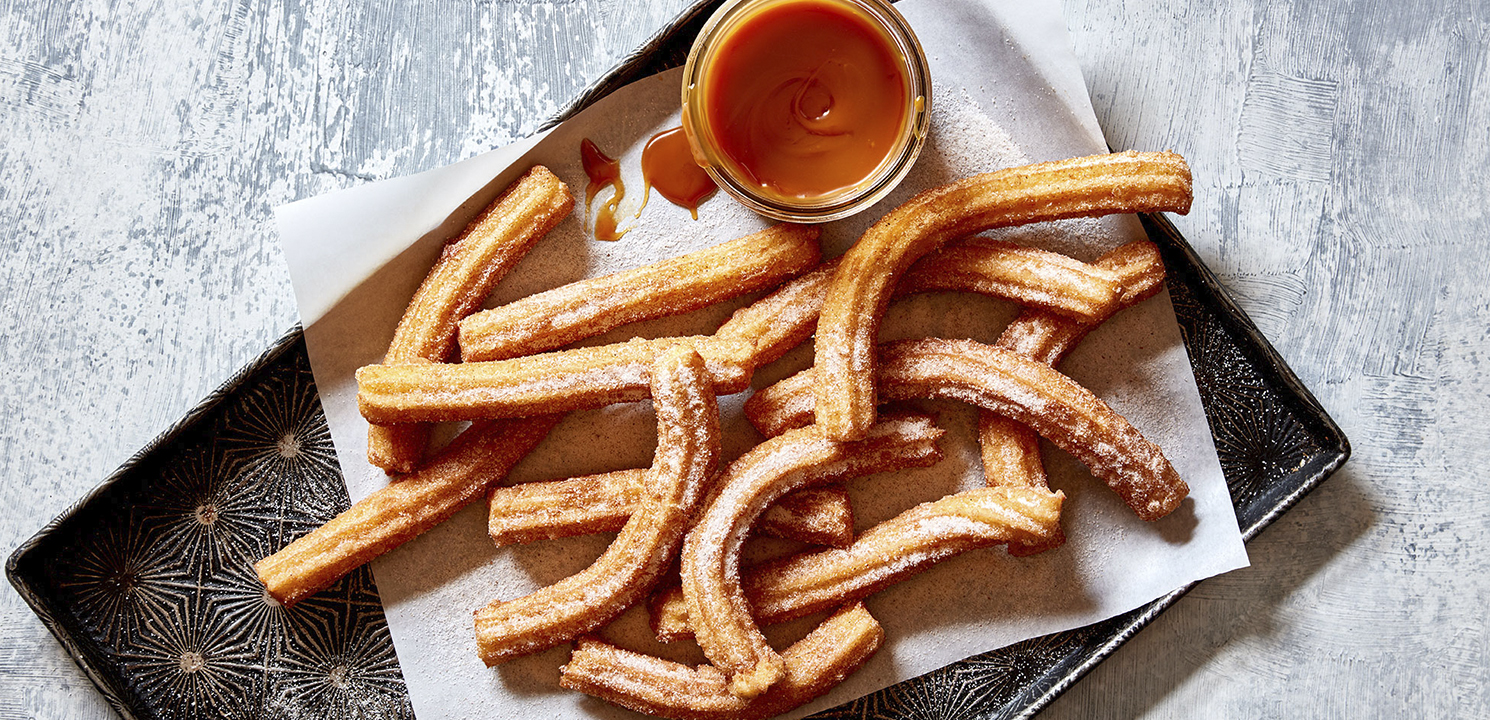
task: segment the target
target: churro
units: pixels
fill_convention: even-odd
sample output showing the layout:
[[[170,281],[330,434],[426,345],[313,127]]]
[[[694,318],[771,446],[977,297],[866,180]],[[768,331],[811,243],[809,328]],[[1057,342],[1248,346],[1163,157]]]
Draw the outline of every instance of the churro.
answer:
[[[398,324],[384,360],[386,364],[444,362],[452,355],[458,322],[480,306],[495,285],[533,245],[571,212],[574,200],[566,185],[542,165],[533,167],[465,228],[460,236],[448,244],[414,296]],[[421,459],[429,442],[429,426],[422,424],[369,427],[368,454],[370,464],[397,473],[410,473]]]
[[[460,322],[459,339],[463,361],[498,360],[555,349],[628,323],[685,313],[723,300],[779,284],[810,269],[820,261],[817,226],[782,224],[712,247],[620,273],[583,280],[470,315]]]
[[[978,432],[985,482],[988,487],[1004,487],[1049,490],[1048,480],[1039,450],[1039,436],[1027,427],[1004,416],[985,410],[980,410]],[[1048,535],[1035,539],[1012,539],[1008,546],[1009,554],[1016,556],[1029,556],[1061,546],[1065,541],[1064,533],[1058,522]]]
[[[1119,213],[1169,211],[1187,213],[1191,200],[1191,176],[1183,159],[1176,154],[1123,152],[1033,165],[979,175],[919,194],[871,226],[842,259],[830,283],[817,329],[815,361],[819,379],[816,389],[815,421],[829,438],[844,439],[863,437],[876,417],[875,345],[879,322],[897,281],[915,261],[954,238],[991,228],[1057,219]]]
[[[1113,313],[1118,296],[1119,277],[1115,273],[1061,254],[1001,241],[975,239],[968,242],[951,245],[927,256],[910,267],[893,291],[897,294],[950,290],[969,291],[1013,300],[1029,307],[1040,308],[1086,322],[1094,322]]]
[[[707,336],[661,338],[552,352],[508,360],[452,364],[400,365],[370,365],[357,370],[359,408],[364,418],[375,423],[423,422],[523,416],[590,408],[645,399],[650,395],[649,380],[652,359],[662,351],[681,345],[697,351],[704,358],[715,394],[737,393],[748,385],[754,368],[731,359],[750,355],[746,344]]]
[[[767,506],[786,493],[833,476],[852,474],[863,468],[864,461],[855,457],[859,453],[875,454],[891,449],[920,448],[922,453],[931,453],[942,432],[927,417],[890,418],[874,426],[863,441],[845,443],[827,439],[816,426],[795,430],[768,440],[745,454],[726,469],[699,522],[685,538],[681,566],[682,587],[699,644],[712,663],[730,675],[730,691],[746,700],[756,696],[782,678],[782,658],[769,646],[754,623],[738,581],[739,550],[753,521]]]
[[[885,399],[942,398],[962,401],[999,413],[1032,429],[1084,463],[1094,475],[1108,484],[1142,520],[1155,521],[1176,508],[1188,493],[1188,487],[1156,446],[1094,394],[1048,366],[994,347],[967,340],[926,339],[886,343],[880,347],[879,389]]]
[[[555,415],[518,420],[488,421],[472,424],[418,471],[372,493],[324,525],[255,564],[255,570],[271,596],[287,606],[329,585],[355,568],[421,534],[483,494],[546,436],[561,418]]]
[[[837,266],[837,260],[830,260],[812,271],[787,283],[772,293],[754,303],[738,310],[716,332],[715,337],[737,340],[749,343],[751,364],[760,367],[773,362],[813,335],[826,289]]]
[[[490,537],[498,546],[620,530],[645,492],[646,469],[632,469],[552,481],[533,482],[494,488],[490,497],[488,528]],[[808,543],[841,547],[852,541],[853,518],[847,495],[841,487],[805,489],[786,496],[766,510],[754,529],[759,533]]]
[[[681,720],[757,720],[783,713],[821,696],[863,665],[883,643],[883,629],[859,602],[837,611],[801,640],[781,652],[783,676],[770,692],[745,700],[731,692],[727,675],[711,665],[690,667],[613,646],[593,638],[580,639],[568,663],[561,668],[560,686],[579,691],[635,711]]]
[[[1154,295],[1162,288],[1165,271],[1158,249],[1151,241],[1139,240],[1118,247],[1097,260],[1095,265],[1114,274],[1117,279],[1117,299],[1110,312],[1082,323],[1041,310],[1026,310],[1004,330],[995,346],[1052,366],[1059,362],[1085,334],[1116,312]],[[980,410],[979,437],[987,484],[991,486],[1006,485],[1047,488],[1048,484],[1038,450],[1038,437],[1032,429],[986,410]],[[1057,532],[1052,538],[1035,543],[1010,543],[1009,552],[1014,555],[1032,555],[1064,544],[1064,532]]]
[[[658,447],[646,480],[646,490],[613,543],[589,569],[513,601],[496,601],[476,613],[475,624],[478,651],[485,664],[493,665],[518,656],[551,647],[606,624],[646,593],[669,564],[717,467],[719,455],[719,413],[703,361],[693,349],[679,344],[659,353],[650,372],[658,425]]]
[[[959,400],[1002,415],[1031,428],[1088,465],[1089,469],[1116,491],[1139,517],[1150,521],[1159,519],[1179,505],[1189,489],[1157,448],[1095,395],[1048,366],[1002,349],[968,340],[925,339],[887,343],[880,346],[880,363],[894,363],[878,372],[881,399],[941,398]],[[745,408],[753,423],[771,430],[792,425],[804,419],[804,408],[809,402],[818,369],[809,368],[755,394]]]
[[[1059,530],[1059,517],[1064,495],[1034,488],[977,488],[916,506],[865,531],[848,548],[802,553],[743,570],[740,580],[745,600],[759,626],[782,622],[864,598],[925,570],[942,560],[967,551],[1008,543],[1045,541]],[[650,603],[653,630],[664,643],[689,636],[689,607],[679,587],[658,592]]]

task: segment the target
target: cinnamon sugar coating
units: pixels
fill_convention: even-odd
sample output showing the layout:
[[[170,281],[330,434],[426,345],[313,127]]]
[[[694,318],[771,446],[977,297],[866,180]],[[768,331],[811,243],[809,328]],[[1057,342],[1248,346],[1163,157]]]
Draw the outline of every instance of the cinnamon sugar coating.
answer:
[[[685,539],[681,565],[682,586],[698,643],[712,663],[730,676],[729,690],[744,699],[755,697],[780,680],[784,671],[781,658],[766,642],[752,618],[739,583],[739,552],[750,526],[766,507],[784,494],[833,477],[860,474],[868,463],[863,457],[886,452],[909,458],[940,454],[935,445],[942,433],[927,417],[912,416],[884,420],[862,441],[845,443],[827,439],[816,426],[795,430],[766,441],[728,466],[699,521]]]
[[[620,273],[582,280],[471,315],[460,322],[460,345],[463,361],[498,360],[555,349],[629,323],[685,313],[720,301],[773,286],[813,268],[820,260],[817,226],[782,224],[712,247]]]
[[[914,262],[955,238],[993,228],[1057,219],[1137,212],[1188,212],[1191,200],[1191,175],[1183,159],[1177,154],[1123,152],[1031,165],[980,175],[922,192],[875,223],[843,257],[829,285],[817,331],[815,365],[819,373],[815,418],[829,437],[846,440],[864,436],[876,415],[875,348],[880,320],[899,279]]]
[[[1007,543],[1044,541],[1059,530],[1059,517],[1064,494],[1036,488],[977,488],[916,506],[867,530],[847,548],[806,552],[742,570],[740,583],[746,600],[759,626],[782,622],[864,598],[930,568],[935,563],[963,552]],[[679,587],[659,592],[649,603],[655,632],[668,642],[690,635],[688,605]]]
[[[517,420],[474,422],[419,471],[390,482],[322,526],[254,565],[255,571],[272,597],[287,606],[329,585],[357,567],[425,532],[483,494],[546,437],[562,416],[556,415]]]
[[[559,351],[501,361],[417,365],[370,365],[357,370],[359,410],[365,418],[374,423],[421,422],[524,416],[598,407],[649,398],[652,360],[660,353],[675,347],[685,347],[703,356],[714,393],[729,394],[745,389],[754,369],[732,359],[750,354],[744,343],[703,336],[652,339]]]
[[[650,375],[658,422],[658,448],[645,482],[646,488],[625,526],[602,556],[586,570],[513,601],[495,601],[475,614],[477,650],[485,664],[493,665],[512,658],[551,647],[606,624],[647,593],[671,561],[713,475],[717,472],[719,457],[719,414],[702,359],[688,346],[675,346],[659,354]]]
[[[625,524],[645,491],[646,469],[631,469],[551,481],[533,482],[494,488],[489,499],[488,533],[497,545],[518,544],[594,533],[619,531]],[[807,543],[842,547],[853,540],[853,517],[847,495],[840,486],[802,490],[785,496],[762,515],[755,529],[759,533]]]
[[[692,667],[616,647],[590,637],[579,640],[569,662],[561,668],[560,686],[580,691],[634,711],[680,720],[757,720],[784,713],[825,694],[872,657],[884,640],[883,628],[859,602],[837,611],[801,640],[782,651],[782,678],[769,692],[747,700],[731,692],[727,675],[710,664]]]
[[[493,288],[534,245],[568,215],[573,208],[573,197],[566,185],[544,166],[536,165],[515,182],[446,247],[415,294],[399,322],[384,360],[387,364],[446,362],[454,348],[458,322],[480,307]],[[422,457],[429,442],[429,426],[422,424],[369,427],[368,462],[391,472],[410,473]]]

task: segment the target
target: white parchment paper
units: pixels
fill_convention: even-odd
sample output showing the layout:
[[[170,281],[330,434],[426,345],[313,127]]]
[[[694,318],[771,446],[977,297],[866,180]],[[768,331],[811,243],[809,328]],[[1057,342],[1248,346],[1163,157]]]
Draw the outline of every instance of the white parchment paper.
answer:
[[[1053,486],[1070,496],[1063,515],[1068,545],[1025,560],[1007,557],[1001,549],[968,553],[871,598],[867,605],[888,631],[886,645],[861,672],[793,717],[840,703],[982,651],[1110,618],[1196,580],[1247,565],[1246,554],[1168,296],[1163,294],[1119,315],[1091,334],[1062,366],[1161,446],[1192,489],[1190,500],[1164,521],[1144,523],[1069,456],[1045,446]],[[654,195],[619,243],[596,242],[586,227],[578,146],[585,137],[620,159],[629,193],[621,206],[628,219],[641,206],[640,150],[651,134],[678,124],[679,70],[626,87],[550,133],[441,169],[315,198],[279,208],[277,219],[304,323],[312,365],[351,497],[359,500],[388,481],[365,461],[366,423],[356,411],[354,369],[380,361],[402,311],[444,243],[528,166],[544,163],[569,184],[581,201],[574,214],[537,246],[496,289],[491,306],[582,278],[632,268],[731,239],[767,224],[719,193],[700,208],[698,220]],[[932,135],[925,152],[903,186],[874,209],[824,228],[825,255],[840,255],[872,221],[919,190],[990,169],[1106,151],[1056,2],[1009,3],[906,0],[898,4],[930,54],[934,86]],[[568,659],[568,645],[489,669],[476,656],[472,613],[490,600],[516,598],[582,569],[603,551],[610,535],[495,549],[485,534],[485,505],[479,502],[425,535],[374,562],[373,569],[415,712],[422,718],[626,717],[629,713],[557,687],[558,667]],[[648,465],[655,442],[654,419],[646,402],[572,414],[511,476],[513,481],[550,479]],[[921,502],[982,484],[973,410],[953,403],[927,402],[947,429],[946,460],[932,468],[859,480],[850,485],[860,530]],[[928,294],[896,303],[885,320],[883,339],[934,336],[994,341],[1018,308],[999,301],[963,294]],[[1000,231],[999,236],[1092,259],[1143,232],[1133,218],[1107,218]],[[590,342],[709,332],[751,297],[683,316],[624,327]],[[686,662],[703,661],[690,643],[662,646],[649,639],[644,610],[632,609],[602,634],[623,645]],[[739,413],[747,393],[720,399],[730,459],[761,440]],[[811,364],[810,343],[756,374],[757,389]],[[814,616],[767,632],[784,643],[807,632],[820,618]],[[784,543],[760,543],[751,552],[764,556],[793,549]]]

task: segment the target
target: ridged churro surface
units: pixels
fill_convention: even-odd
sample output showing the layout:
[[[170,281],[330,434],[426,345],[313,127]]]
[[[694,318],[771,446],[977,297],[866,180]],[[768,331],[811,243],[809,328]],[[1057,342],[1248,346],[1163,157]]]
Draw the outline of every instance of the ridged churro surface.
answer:
[[[475,626],[478,653],[488,666],[556,645],[606,624],[647,593],[671,561],[719,464],[719,414],[702,359],[689,346],[677,345],[659,354],[651,371],[651,384],[658,420],[658,446],[652,467],[648,470],[644,490],[625,526],[600,558],[586,570],[513,601],[495,601],[476,613]]]
[[[553,352],[499,361],[417,365],[370,365],[357,370],[359,408],[365,418],[374,423],[423,422],[523,416],[602,407],[615,403],[642,400],[650,396],[651,361],[661,352],[680,345],[695,350],[704,358],[714,391],[719,394],[738,392],[748,385],[754,368],[736,363],[732,358],[750,355],[745,344],[707,336],[657,338]]]
[[[651,656],[618,648],[593,638],[580,639],[568,663],[561,668],[560,685],[638,712],[680,720],[758,720],[786,712],[826,693],[866,662],[883,643],[883,629],[859,602],[838,610],[805,637],[782,651],[783,678],[766,694],[744,700],[730,691],[727,676],[712,665],[690,667]]]
[[[876,417],[875,348],[880,319],[899,279],[914,262],[954,238],[992,228],[1067,218],[1138,212],[1188,212],[1191,200],[1191,175],[1183,159],[1177,154],[1125,152],[1031,165],[976,176],[921,193],[875,223],[843,257],[829,285],[817,331],[815,366],[819,372],[815,418],[828,436],[840,440],[862,437]]]
[[[386,364],[446,362],[454,349],[458,322],[480,307],[491,291],[532,246],[570,213],[574,200],[566,185],[543,165],[532,167],[470,224],[459,237],[447,245],[414,296],[398,324],[384,360]],[[429,442],[429,426],[421,424],[369,427],[368,462],[391,472],[408,473],[415,469]]]
[[[730,691],[743,698],[754,698],[782,678],[782,658],[764,641],[738,583],[739,550],[751,525],[766,507],[784,494],[830,477],[862,471],[864,461],[855,458],[861,453],[887,452],[921,456],[933,451],[942,433],[928,418],[913,416],[889,419],[877,425],[864,441],[844,443],[825,438],[816,426],[791,431],[757,446],[729,466],[699,521],[685,539],[681,565],[682,586],[698,642],[712,663],[730,675]]]
[[[495,488],[489,499],[488,532],[497,545],[518,544],[593,533],[618,531],[624,526],[644,491],[647,469],[631,469],[551,481],[532,482]],[[840,547],[852,542],[853,518],[847,495],[841,487],[823,487],[804,490],[789,494],[765,511],[755,529],[762,534],[808,543]]]
[[[418,536],[482,495],[545,437],[559,421],[560,416],[543,416],[529,419],[479,422],[466,429],[418,472],[394,481],[360,501],[324,525],[255,564],[255,570],[271,596],[286,606],[327,586],[360,565]]]
[[[941,560],[974,549],[1015,542],[1042,542],[1059,530],[1059,515],[1064,496],[1040,488],[977,488],[914,507],[865,531],[847,548],[807,552],[742,570],[740,583],[746,600],[758,625],[778,623],[858,600],[926,570]],[[654,632],[669,642],[689,635],[688,606],[679,587],[659,592],[650,604]]]
[[[583,280],[473,314],[460,322],[460,349],[464,361],[497,360],[551,350],[632,322],[685,313],[733,297],[771,287],[810,269],[820,261],[817,227],[782,224],[699,251],[624,272]]]

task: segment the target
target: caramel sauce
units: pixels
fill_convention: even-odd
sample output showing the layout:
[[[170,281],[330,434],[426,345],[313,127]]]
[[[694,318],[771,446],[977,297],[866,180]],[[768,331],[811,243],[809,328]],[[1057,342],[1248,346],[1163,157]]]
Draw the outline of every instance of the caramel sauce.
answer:
[[[686,135],[681,126],[663,131],[653,136],[644,147],[641,162],[645,187],[643,203],[644,208],[653,188],[672,203],[690,210],[694,220],[698,219],[698,206],[715,192],[717,187],[712,179],[695,161]]]
[[[767,5],[742,20],[722,38],[701,82],[708,130],[723,156],[743,171],[739,174],[769,193],[788,198],[816,198],[852,188],[870,176],[893,151],[905,121],[909,84],[898,52],[890,38],[857,9],[826,0],[785,0]]]
[[[586,211],[589,215],[594,197],[607,186],[613,186],[615,190],[614,195],[594,215],[594,234],[597,240],[615,241],[620,239],[626,231],[617,232],[617,222],[614,214],[625,195],[625,190],[621,175],[619,162],[607,156],[588,138],[581,141],[580,150],[582,165],[588,179],[586,190]]]

